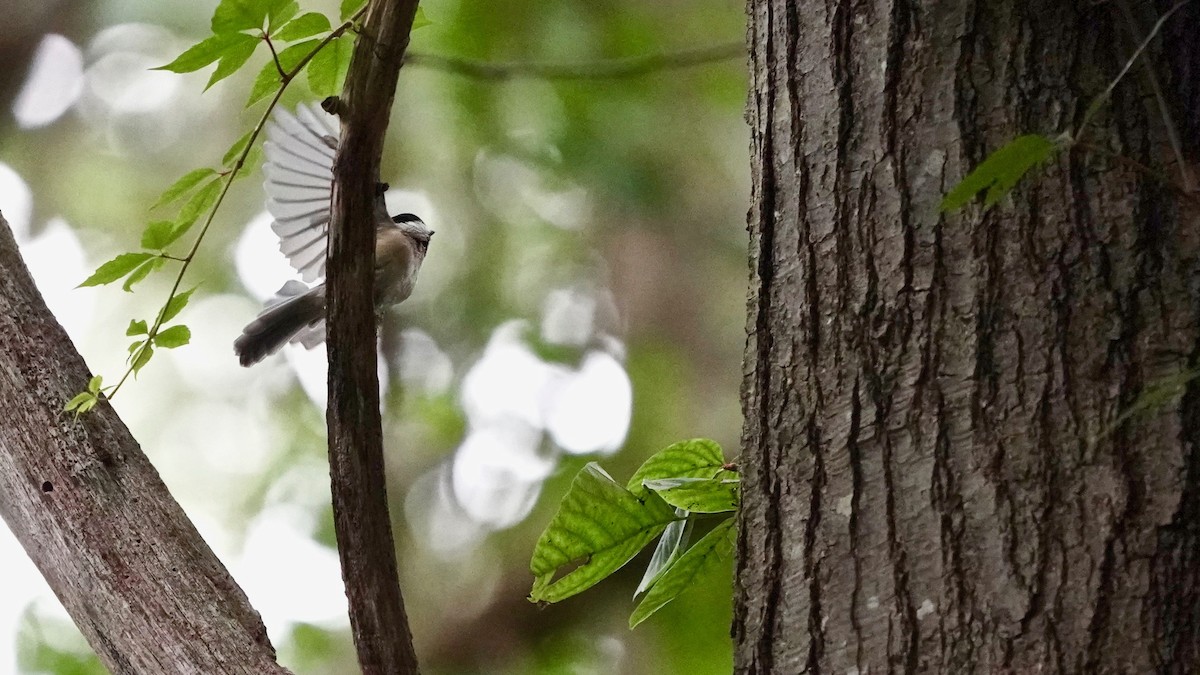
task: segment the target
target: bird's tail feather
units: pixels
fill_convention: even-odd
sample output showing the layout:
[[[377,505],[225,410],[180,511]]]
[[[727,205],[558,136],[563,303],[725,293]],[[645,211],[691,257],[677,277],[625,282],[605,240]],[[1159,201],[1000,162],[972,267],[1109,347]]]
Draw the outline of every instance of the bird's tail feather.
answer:
[[[321,285],[310,290],[298,283],[289,282],[279,293],[284,299],[268,307],[246,326],[234,343],[234,348],[242,366],[251,366],[276,351],[294,337],[321,322],[325,314],[324,289]]]

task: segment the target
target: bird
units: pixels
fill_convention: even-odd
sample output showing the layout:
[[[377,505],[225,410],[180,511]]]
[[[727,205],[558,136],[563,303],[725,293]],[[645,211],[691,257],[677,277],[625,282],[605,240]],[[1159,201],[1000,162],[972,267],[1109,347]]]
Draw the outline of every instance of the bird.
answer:
[[[280,107],[267,125],[267,139],[264,144],[264,188],[267,195],[267,209],[273,218],[272,229],[280,238],[280,249],[305,282],[313,283],[324,277],[333,184],[333,164],[339,142],[329,117],[320,107],[300,105],[294,115]],[[234,351],[243,367],[255,365],[291,340],[311,349],[325,340],[326,287],[323,280],[311,286],[298,280],[288,281],[234,342]],[[390,216],[382,195],[387,186],[381,183],[377,192],[375,212],[375,304],[377,311],[407,300],[413,289],[433,233],[419,217],[408,212]]]

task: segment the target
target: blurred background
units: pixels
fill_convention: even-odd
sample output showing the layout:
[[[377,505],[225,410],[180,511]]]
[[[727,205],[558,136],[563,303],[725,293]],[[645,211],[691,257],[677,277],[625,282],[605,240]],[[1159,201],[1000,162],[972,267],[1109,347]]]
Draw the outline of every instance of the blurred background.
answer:
[[[425,673],[729,673],[730,571],[706,581],[632,632],[626,625],[648,550],[615,576],[580,596],[541,610],[528,602],[530,552],[573,476],[588,461],[597,460],[621,483],[651,453],[683,438],[712,437],[736,455],[745,310],[748,135],[742,116],[746,88],[745,59],[735,53],[704,65],[625,78],[566,81],[482,78],[415,63],[402,72],[383,162],[392,212],[416,212],[437,232],[414,296],[384,319],[380,352],[389,493],[407,606]],[[218,166],[225,150],[257,121],[265,102],[245,111],[244,100],[264,56],[203,94],[211,67],[187,76],[154,70],[206,35],[215,1],[3,0],[7,28],[0,42],[0,204],[41,290],[91,367],[110,384],[124,371],[129,320],[154,318],[175,275],[170,265],[126,294],[118,286],[74,289],[102,261],[139,247],[140,236],[151,205],[176,178],[195,167]],[[324,351],[290,347],[250,370],[238,367],[230,343],[267,297],[294,274],[278,251],[257,172],[234,185],[184,283],[200,287],[179,319],[192,328],[192,345],[159,354],[113,402],[172,491],[261,613],[283,664],[298,673],[357,673],[333,537],[324,434]],[[485,61],[571,63],[736,44],[744,37],[744,4],[725,0],[424,1],[431,24],[415,33],[410,51]],[[104,673],[7,528],[0,526],[0,673]],[[312,99],[301,77],[283,98],[288,108]],[[301,0],[301,9],[337,17],[337,2]]]

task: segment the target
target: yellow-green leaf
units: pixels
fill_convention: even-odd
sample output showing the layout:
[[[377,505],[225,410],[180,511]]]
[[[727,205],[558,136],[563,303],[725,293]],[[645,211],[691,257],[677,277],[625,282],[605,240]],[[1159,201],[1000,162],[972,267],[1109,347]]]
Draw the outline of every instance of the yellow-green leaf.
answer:
[[[216,174],[215,170],[207,167],[190,171],[168,187],[151,208],[153,210],[173,202],[196,187],[205,179]]]
[[[309,12],[294,19],[282,27],[275,36],[277,39],[288,42],[310,37],[317,34],[331,31],[332,27],[327,17],[317,12]]]
[[[958,209],[964,206],[983,190],[987,190],[984,202],[985,209],[993,205],[1010,192],[1026,173],[1051,159],[1059,147],[1053,140],[1041,135],[1025,135],[1015,139],[991,154],[946,194],[939,209],[944,212]]]
[[[166,70],[178,73],[184,73],[196,71],[220,59],[227,49],[238,43],[240,39],[237,34],[227,34],[223,35],[213,35],[187,49],[173,61],[165,65],[152,68],[156,70]]]
[[[155,346],[162,348],[176,348],[188,344],[191,336],[189,327],[182,325],[176,325],[159,332],[154,339]]]
[[[132,286],[141,281],[154,271],[163,265],[165,259],[158,257],[153,257],[142,264],[131,273],[123,284],[123,290],[127,292],[132,292]]]
[[[252,55],[261,40],[257,38],[241,33],[234,33],[229,35],[231,43],[222,53],[217,66],[206,85],[205,90],[236,72]]]
[[[332,41],[313,57],[306,68],[310,88],[317,97],[322,98],[340,94],[354,50],[354,43],[351,38],[341,37]]]
[[[644,485],[645,480],[676,478],[713,478],[723,469],[725,462],[721,448],[716,442],[708,439],[692,439],[675,443],[649,457],[634,474],[627,485],[627,489],[639,496],[645,496],[649,491]]]
[[[153,256],[149,253],[123,253],[104,263],[89,277],[78,286],[83,287],[102,285],[114,282],[124,277],[135,270],[140,265]]]
[[[667,568],[652,585],[630,617],[629,624],[631,629],[635,627],[696,583],[721,568],[722,564],[732,559],[735,541],[734,519],[730,518],[722,522],[679,557],[674,564]]]

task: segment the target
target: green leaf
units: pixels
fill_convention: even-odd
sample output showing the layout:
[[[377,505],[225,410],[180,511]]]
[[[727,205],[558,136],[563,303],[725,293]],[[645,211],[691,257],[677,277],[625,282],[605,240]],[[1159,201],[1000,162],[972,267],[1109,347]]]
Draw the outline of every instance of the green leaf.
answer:
[[[352,16],[365,4],[366,0],[342,0],[340,8],[340,20],[343,22],[347,21]]]
[[[128,336],[144,335],[148,333],[148,326],[146,321],[142,320],[131,320],[128,328],[126,334]]]
[[[577,475],[555,515],[536,543],[530,566],[535,578],[529,600],[537,602],[556,602],[582,592],[619,569],[676,519],[675,510],[659,500],[641,500],[615,482],[593,461]],[[576,566],[568,572],[556,581],[554,576],[567,567]]]
[[[177,235],[173,234],[177,226],[174,221],[154,221],[149,224],[143,232],[141,243],[143,248],[151,250],[163,250],[177,239]]]
[[[654,491],[668,504],[691,513],[722,513],[736,510],[740,502],[740,482],[732,472],[723,471],[713,478],[688,478],[647,479],[643,481],[645,487]]]
[[[175,229],[172,233],[172,240],[176,240],[188,231],[202,214],[208,211],[214,204],[219,194],[222,182],[218,179],[207,184],[192,196],[181,209],[175,223]]]
[[[164,192],[151,208],[153,210],[173,202],[194,188],[205,179],[216,174],[215,170],[207,167],[190,171],[179,179]]]
[[[651,491],[642,484],[646,480],[693,477],[707,479],[715,476],[724,468],[725,462],[721,448],[716,442],[708,439],[692,439],[673,444],[653,455],[643,463],[627,484],[627,488],[636,495],[644,496]]]
[[[119,255],[103,264],[89,277],[78,286],[85,287],[102,285],[114,282],[124,277],[154,255],[148,253],[125,253]]]
[[[87,402],[96,400],[96,395],[89,391],[85,391],[78,394],[65,404],[63,411],[68,412],[75,411],[80,413],[88,411],[80,408]],[[89,405],[87,409],[92,408]]]
[[[274,62],[269,61],[260,71],[252,86],[251,91],[246,107],[248,108],[277,90],[283,82]],[[321,41],[313,39],[291,45],[278,53],[278,59],[281,67],[288,72],[301,62]]]
[[[629,623],[631,630],[696,583],[699,580],[718,570],[723,562],[732,558],[735,541],[734,518],[729,518],[719,524],[687,551],[659,577],[630,616]]]
[[[97,375],[92,377],[89,381],[88,387],[88,391],[95,394],[99,392],[101,388],[103,380],[103,376]]]
[[[291,20],[299,11],[299,5],[294,0],[283,4],[273,11],[268,11],[268,34],[274,36],[275,32],[282,26]]]
[[[260,39],[241,33],[233,33],[228,36],[233,42],[226,48],[221,56],[217,66],[205,87],[205,92],[215,84],[236,72],[250,57],[260,43]]]
[[[154,339],[155,346],[162,348],[176,348],[188,344],[191,336],[190,329],[184,325],[177,325],[166,329],[156,335]]]
[[[681,509],[676,509],[676,515],[681,519],[669,524],[662,534],[649,563],[637,588],[634,593],[635,598],[650,587],[666,569],[676,561],[689,544],[694,523],[692,519],[687,518],[688,513]]]
[[[96,405],[98,401],[98,397],[94,396],[92,398],[80,404],[76,410],[76,413],[81,414],[87,413]]]
[[[242,136],[227,150],[222,159],[222,165],[226,167],[230,167],[242,153],[245,149],[253,134],[253,129]]]
[[[178,73],[184,73],[196,71],[220,59],[229,47],[239,42],[238,34],[227,34],[225,35],[213,35],[187,49],[179,56],[168,64],[156,67],[151,70],[166,70]]]
[[[185,308],[197,287],[195,287],[173,296],[168,302],[162,311],[162,316],[158,319],[159,325],[165,324],[171,320],[176,316]]]
[[[132,367],[135,377],[140,371],[149,361],[152,357],[154,352],[153,347],[147,342],[136,343],[138,348],[132,355]]]
[[[426,15],[423,7],[418,6],[411,29],[411,31],[415,31],[419,29],[432,24],[432,21],[429,20]]]
[[[339,94],[342,88],[354,50],[354,41],[350,38],[342,37],[332,41],[313,57],[306,68],[310,88],[315,95],[322,98]]]
[[[221,0],[214,12],[211,22],[211,29],[214,34],[232,33],[247,30],[262,29],[268,16],[277,15],[281,12],[286,11],[289,0]]]
[[[152,272],[162,267],[164,263],[164,259],[159,257],[154,257],[145,262],[134,270],[128,277],[122,286],[124,291],[128,292],[132,292],[132,287],[147,277]]]
[[[332,27],[327,17],[317,12],[309,12],[294,19],[280,29],[275,37],[280,40],[289,42],[305,38],[321,33],[331,31]]]
[[[1010,192],[1025,174],[1035,167],[1050,160],[1059,147],[1053,140],[1041,135],[1025,135],[1015,139],[991,154],[951,190],[945,196],[940,205],[941,212],[953,211],[967,205],[980,191],[987,190],[983,207],[989,208]]]

